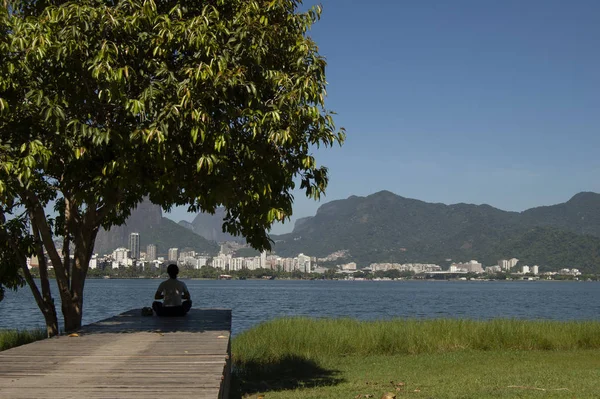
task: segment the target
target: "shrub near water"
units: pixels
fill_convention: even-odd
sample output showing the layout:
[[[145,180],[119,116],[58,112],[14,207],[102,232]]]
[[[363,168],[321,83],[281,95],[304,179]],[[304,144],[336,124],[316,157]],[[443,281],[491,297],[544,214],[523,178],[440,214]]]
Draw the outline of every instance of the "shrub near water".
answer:
[[[45,331],[41,330],[21,331],[17,330],[0,330],[0,351],[8,349],[46,338],[46,334]]]
[[[553,350],[600,349],[600,322],[584,321],[561,322],[557,321],[531,321],[507,319],[484,321],[452,319],[368,321],[345,319],[283,318],[261,324],[237,336],[233,341],[234,362],[239,365],[250,361],[273,362],[285,357],[296,356],[308,359],[318,359],[322,357],[346,355],[351,356],[439,353],[463,350]]]

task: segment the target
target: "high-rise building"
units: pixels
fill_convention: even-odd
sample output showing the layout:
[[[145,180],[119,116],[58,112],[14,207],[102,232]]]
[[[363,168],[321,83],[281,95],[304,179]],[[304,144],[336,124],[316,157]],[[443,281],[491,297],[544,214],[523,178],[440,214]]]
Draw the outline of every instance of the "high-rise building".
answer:
[[[134,259],[140,259],[140,240],[139,233],[130,233],[129,240],[129,244],[130,256]]]
[[[301,253],[301,254],[298,255],[298,269],[303,272],[308,273],[312,272],[311,271],[311,258]]]
[[[539,267],[536,265],[535,264],[532,268],[532,273],[535,275],[539,274]]]
[[[262,251],[260,255],[260,268],[266,268],[267,259],[267,255],[266,251]]]
[[[511,269],[511,263],[510,261],[505,259],[502,259],[498,261],[498,266],[503,270],[507,271]]]
[[[157,256],[157,249],[156,245],[152,244],[150,244],[147,246],[146,257],[146,261],[151,261],[149,262],[156,260]]]
[[[169,248],[168,253],[168,260],[171,261],[177,261],[179,252],[178,248]]]

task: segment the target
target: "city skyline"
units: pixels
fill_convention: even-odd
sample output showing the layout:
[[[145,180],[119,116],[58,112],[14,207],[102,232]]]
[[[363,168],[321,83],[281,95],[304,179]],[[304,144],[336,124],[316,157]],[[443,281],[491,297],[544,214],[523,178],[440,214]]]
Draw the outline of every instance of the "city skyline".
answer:
[[[246,269],[250,270],[265,269],[278,270],[289,272],[297,270],[306,273],[323,273],[328,269],[332,269],[339,273],[345,274],[361,271],[374,272],[395,270],[416,273],[457,273],[492,274],[496,273],[529,274],[536,276],[540,274],[538,265],[520,265],[520,271],[513,271],[519,262],[518,258],[499,259],[496,265],[483,267],[482,263],[472,259],[466,262],[452,262],[446,271],[439,264],[425,263],[413,263],[376,262],[359,268],[355,262],[343,263],[321,267],[317,263],[332,261],[328,259],[334,254],[333,259],[340,259],[337,255],[342,255],[347,251],[338,251],[325,258],[319,258],[301,253],[294,257],[285,257],[263,251],[257,256],[235,256],[230,253],[224,252],[222,244],[218,255],[211,255],[190,250],[183,250],[173,247],[168,249],[166,258],[157,256],[155,244],[148,244],[146,253],[139,253],[140,233],[129,233],[129,249],[122,247],[117,248],[108,254],[104,254],[101,258],[106,268],[106,260],[110,261],[112,268],[140,266],[145,270],[147,264],[156,268],[167,263],[174,263],[198,269],[208,266],[228,272]],[[578,269],[562,268],[559,273],[577,276],[581,274]],[[92,270],[98,268],[98,253],[93,256],[93,263]]]

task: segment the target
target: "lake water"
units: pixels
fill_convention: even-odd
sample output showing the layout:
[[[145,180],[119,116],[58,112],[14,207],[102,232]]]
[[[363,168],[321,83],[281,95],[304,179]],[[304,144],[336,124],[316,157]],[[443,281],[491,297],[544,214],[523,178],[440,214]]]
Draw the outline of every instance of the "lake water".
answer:
[[[480,319],[503,318],[570,320],[600,320],[600,282],[550,282],[538,281],[503,282],[383,281],[341,281],[251,280],[240,281],[184,280],[188,286],[195,307],[231,308],[233,312],[233,333],[236,334],[262,321],[282,316],[301,315],[315,317],[349,317],[361,319],[418,318],[438,318],[442,317]],[[84,304],[84,324],[103,319],[133,308],[149,307],[160,280],[112,280],[91,279],[86,281]],[[0,328],[32,328],[44,326],[44,320],[27,286],[17,292],[8,291],[4,301],[0,302]],[[55,298],[57,309],[60,313],[59,299]],[[52,294],[57,295],[56,286]]]

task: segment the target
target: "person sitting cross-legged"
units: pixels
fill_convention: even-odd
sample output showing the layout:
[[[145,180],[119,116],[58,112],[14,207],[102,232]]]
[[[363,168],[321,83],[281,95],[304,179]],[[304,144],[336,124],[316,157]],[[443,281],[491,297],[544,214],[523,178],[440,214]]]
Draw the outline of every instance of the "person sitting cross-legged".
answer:
[[[157,300],[163,299],[163,302],[157,301],[153,302],[152,307],[158,316],[183,316],[190,310],[192,303],[190,294],[185,283],[177,279],[179,269],[176,264],[170,264],[167,269],[170,278],[162,282],[156,291],[155,298]]]

